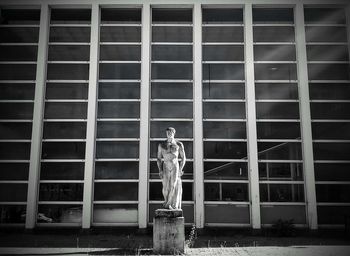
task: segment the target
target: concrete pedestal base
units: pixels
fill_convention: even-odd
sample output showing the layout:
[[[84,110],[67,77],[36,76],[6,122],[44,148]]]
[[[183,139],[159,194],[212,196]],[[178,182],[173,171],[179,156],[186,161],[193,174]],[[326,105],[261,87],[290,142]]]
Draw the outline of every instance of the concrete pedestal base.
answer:
[[[181,210],[175,210],[159,209],[155,211],[155,215],[153,225],[153,254],[168,254],[172,255],[177,254],[183,254],[184,252],[185,239],[184,224],[184,218]]]

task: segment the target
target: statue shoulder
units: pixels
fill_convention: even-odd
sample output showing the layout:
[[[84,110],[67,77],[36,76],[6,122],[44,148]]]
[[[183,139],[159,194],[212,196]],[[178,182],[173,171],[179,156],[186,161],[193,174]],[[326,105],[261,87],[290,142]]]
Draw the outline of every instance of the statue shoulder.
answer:
[[[166,141],[167,140],[160,142],[158,145],[158,149],[166,149],[167,148],[166,144],[167,146]]]
[[[184,149],[184,147],[183,143],[177,140],[176,139],[176,144],[182,149]]]

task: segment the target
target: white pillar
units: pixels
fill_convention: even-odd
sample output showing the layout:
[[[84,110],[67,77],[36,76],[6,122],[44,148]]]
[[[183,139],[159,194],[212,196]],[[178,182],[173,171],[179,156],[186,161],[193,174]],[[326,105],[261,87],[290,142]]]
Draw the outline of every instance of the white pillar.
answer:
[[[245,4],[244,10],[245,30],[245,59],[246,71],[245,75],[246,83],[246,105],[247,121],[248,157],[249,183],[250,195],[251,227],[254,229],[261,229],[260,209],[259,186],[258,159],[257,141],[256,118],[255,88],[254,64],[253,39],[253,29],[252,4]]]
[[[39,181],[41,153],[41,145],[43,122],[45,88],[46,76],[46,65],[48,45],[49,23],[49,11],[48,4],[41,4],[39,36],[37,61],[36,76],[35,92],[33,116],[32,134],[30,158],[28,188],[26,212],[26,219],[25,228],[30,229],[34,228],[36,223],[38,193],[39,187]]]
[[[100,12],[98,3],[93,3],[91,11],[91,29],[90,52],[89,77],[88,101],[86,146],[85,155],[84,188],[83,203],[82,224],[82,228],[86,229],[90,228],[92,220],[92,213],[94,174],[95,146],[96,124],[97,100],[98,76],[99,45],[99,22]]]
[[[147,228],[148,210],[148,186],[149,164],[149,99],[150,77],[150,32],[151,20],[150,13],[151,15],[150,4],[143,4],[142,13],[142,40],[141,63],[141,90],[140,113],[140,130],[139,153],[139,178],[138,201],[138,218],[139,228]]]
[[[194,120],[193,124],[194,142],[194,160],[193,164],[194,168],[194,186],[195,208],[195,224],[197,228],[204,228],[204,191],[203,158],[203,147],[202,102],[202,12],[200,3],[194,3],[193,20],[193,48],[194,55],[193,53],[194,68],[193,66],[194,74]]]
[[[308,224],[310,229],[317,229],[317,213],[316,196],[315,185],[314,166],[313,149],[312,138],[311,119],[310,110],[309,91],[307,65],[306,44],[305,35],[304,16],[303,3],[297,3],[295,9],[295,29],[296,43],[297,63],[299,94],[299,103],[301,126],[302,150],[303,154],[304,166],[305,192],[305,200],[306,200]]]

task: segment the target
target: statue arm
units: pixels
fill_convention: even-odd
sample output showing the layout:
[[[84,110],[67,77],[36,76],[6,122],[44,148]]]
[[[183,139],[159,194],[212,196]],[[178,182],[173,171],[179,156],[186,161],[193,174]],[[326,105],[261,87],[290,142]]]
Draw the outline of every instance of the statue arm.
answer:
[[[183,169],[186,163],[186,157],[184,147],[182,143],[179,143],[179,153],[180,157],[182,160],[179,164],[179,168],[180,174],[182,177],[183,173]]]
[[[161,144],[158,145],[157,158],[157,164],[159,172],[160,177],[162,180],[163,176],[162,163],[161,159],[162,161],[162,149]]]

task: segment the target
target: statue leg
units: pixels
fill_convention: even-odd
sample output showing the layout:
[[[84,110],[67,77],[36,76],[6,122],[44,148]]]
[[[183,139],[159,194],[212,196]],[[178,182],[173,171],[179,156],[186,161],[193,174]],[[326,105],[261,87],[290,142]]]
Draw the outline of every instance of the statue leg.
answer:
[[[169,183],[169,187],[168,200],[165,206],[166,208],[170,208],[170,209],[175,207],[175,205],[173,205],[173,199],[176,187],[177,177],[177,172],[176,170],[172,170],[170,173],[169,178],[170,178]]]
[[[176,204],[175,205],[176,209],[181,209],[182,195],[182,182],[180,178],[179,177],[177,184],[176,200]]]
[[[169,189],[169,180],[170,182],[169,175],[169,171],[165,170],[164,170],[163,174],[162,185],[162,192],[164,199],[164,201],[163,206],[165,207],[168,201]]]

